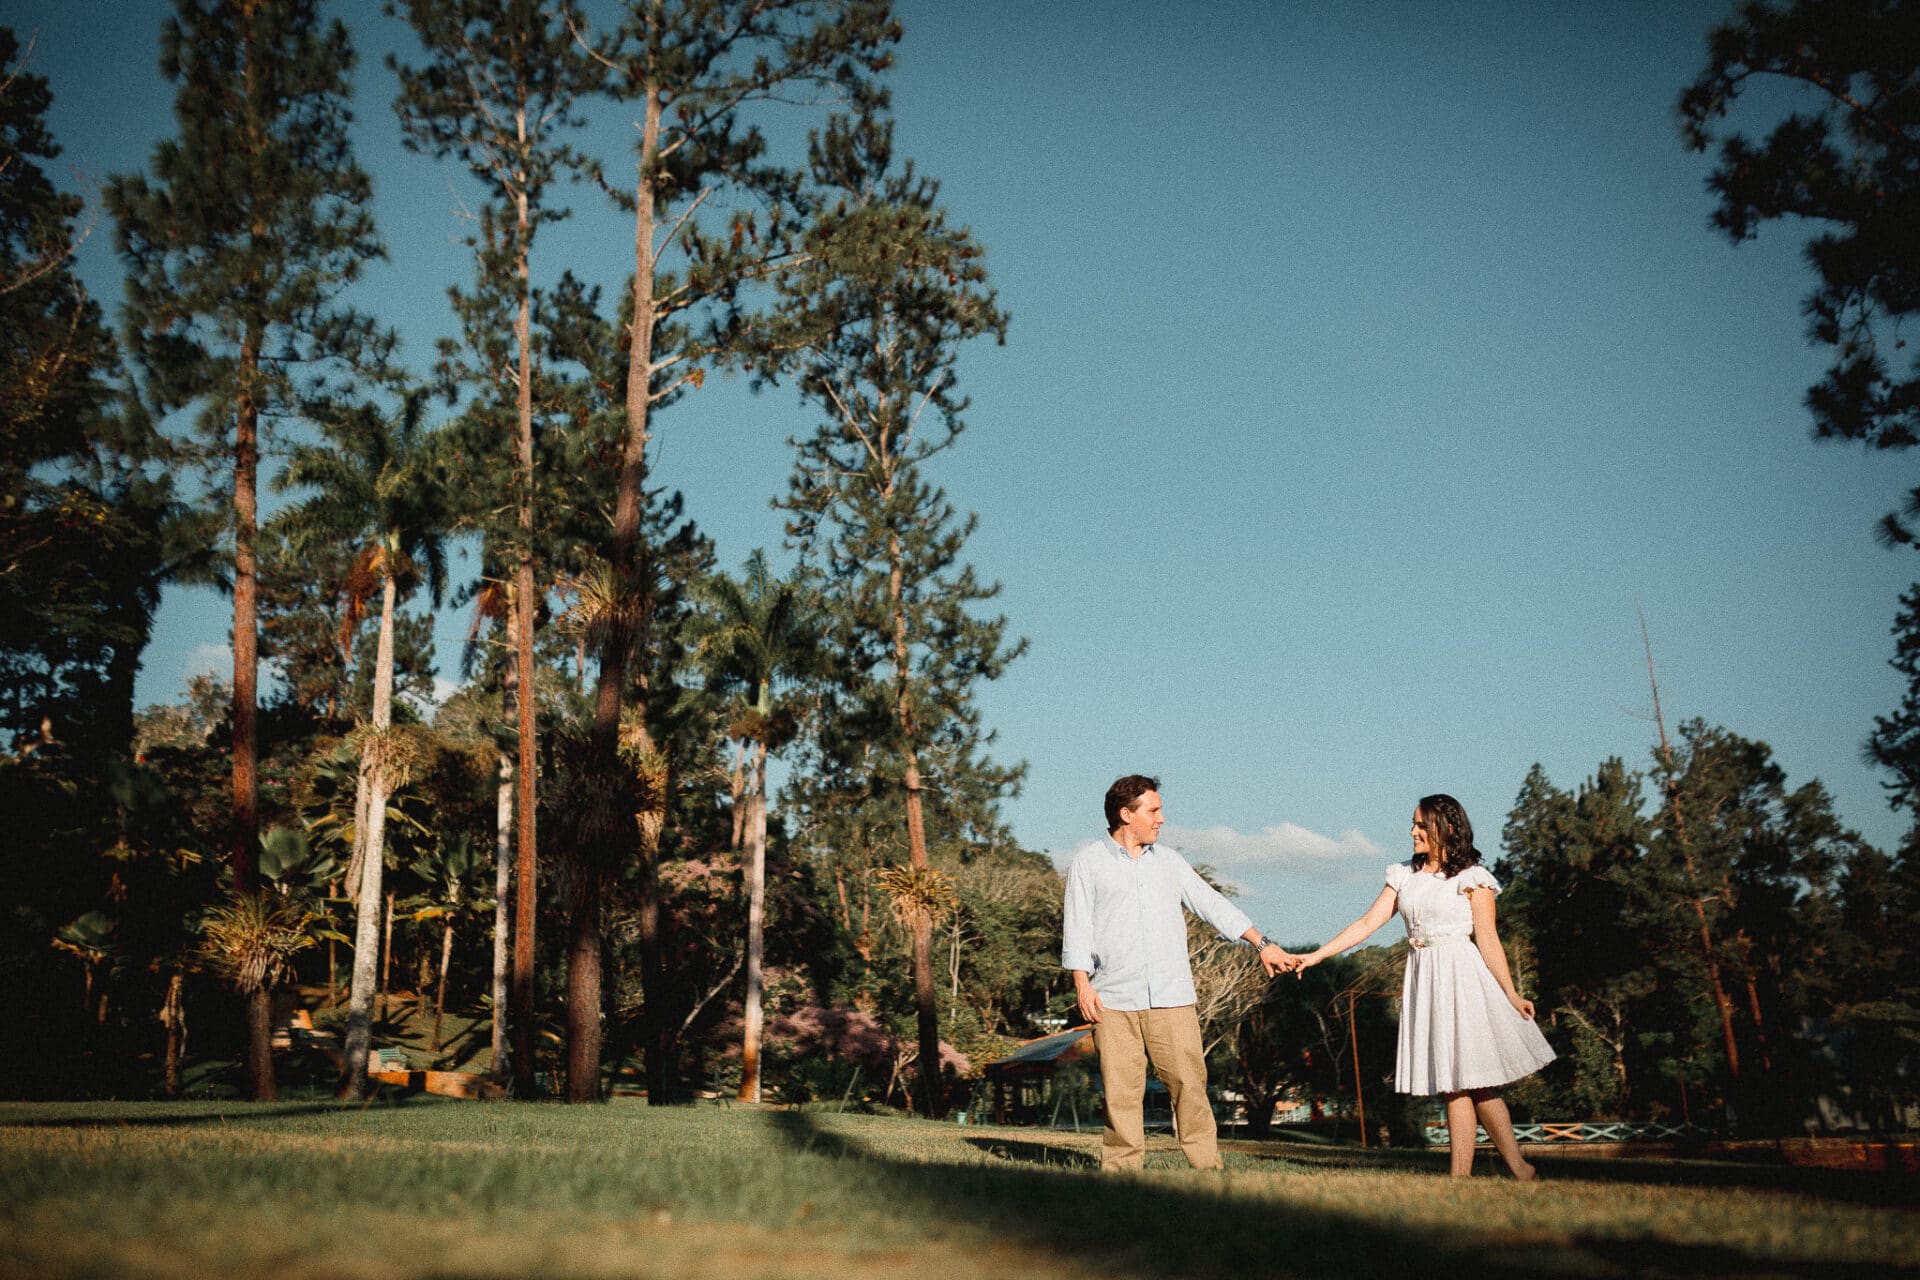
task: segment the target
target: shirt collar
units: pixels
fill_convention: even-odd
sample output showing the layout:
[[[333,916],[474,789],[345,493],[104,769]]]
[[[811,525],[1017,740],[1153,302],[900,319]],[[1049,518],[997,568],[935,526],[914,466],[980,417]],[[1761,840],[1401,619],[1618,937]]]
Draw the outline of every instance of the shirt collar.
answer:
[[[1135,860],[1110,834],[1103,836],[1104,846],[1109,855],[1131,863]],[[1157,842],[1143,847],[1139,856],[1143,859],[1157,852]]]

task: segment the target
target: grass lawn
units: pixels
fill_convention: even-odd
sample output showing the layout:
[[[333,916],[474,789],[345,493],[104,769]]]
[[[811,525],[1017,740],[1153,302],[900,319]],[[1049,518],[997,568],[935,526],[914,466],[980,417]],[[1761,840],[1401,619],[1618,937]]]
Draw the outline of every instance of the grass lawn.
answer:
[[[465,1103],[418,1097],[351,1109],[330,1103],[0,1104],[0,1276],[617,1277],[1102,1277],[1523,1276],[1920,1276],[1920,1187],[1911,1176],[1825,1173],[1704,1163],[1584,1160],[1549,1151],[1540,1184],[1443,1178],[1444,1155],[1230,1142],[1226,1174],[1188,1172],[1167,1138],[1157,1138],[1145,1175],[1104,1179],[1090,1167],[1097,1137],[853,1115],[744,1109]]]

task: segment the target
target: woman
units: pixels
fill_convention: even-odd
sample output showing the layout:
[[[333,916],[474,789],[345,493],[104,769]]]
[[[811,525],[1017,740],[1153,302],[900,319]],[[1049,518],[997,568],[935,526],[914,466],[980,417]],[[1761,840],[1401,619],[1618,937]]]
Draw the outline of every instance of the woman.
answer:
[[[1444,1097],[1453,1177],[1470,1175],[1478,1118],[1515,1179],[1534,1180],[1537,1170],[1521,1156],[1508,1111],[1497,1089],[1541,1068],[1555,1057],[1534,1021],[1534,1005],[1517,993],[1496,931],[1494,900],[1500,886],[1481,865],[1468,818],[1457,800],[1441,793],[1421,799],[1412,820],[1412,861],[1388,867],[1385,888],[1366,913],[1325,944],[1300,958],[1301,970],[1364,941],[1397,912],[1405,918],[1410,947],[1404,982],[1395,1078],[1398,1092]]]

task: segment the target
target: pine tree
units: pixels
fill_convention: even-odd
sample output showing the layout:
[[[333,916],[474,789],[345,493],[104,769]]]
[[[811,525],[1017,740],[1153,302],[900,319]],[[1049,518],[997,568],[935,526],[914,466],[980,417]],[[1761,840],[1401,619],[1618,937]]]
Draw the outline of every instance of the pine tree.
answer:
[[[625,428],[609,469],[616,481],[609,533],[602,544],[610,607],[598,632],[591,732],[592,758],[609,785],[631,772],[621,755],[665,759],[651,735],[644,688],[636,678],[636,650],[647,628],[648,568],[655,560],[642,545],[653,410],[703,379],[707,361],[735,344],[729,307],[745,284],[764,279],[787,261],[792,176],[768,161],[766,139],[749,115],[755,110],[817,93],[835,93],[863,103],[877,100],[869,78],[884,67],[899,30],[883,0],[629,0],[626,18],[603,50],[613,92],[636,107],[638,140],[631,199],[621,201],[634,215],[634,269],[626,315]],[[574,849],[576,899],[570,906],[567,1098],[578,1102],[598,1097],[602,893],[611,869],[637,861],[642,873],[640,928],[647,982],[667,983],[656,877],[660,838],[672,788],[666,773],[653,768],[635,849],[631,827],[596,847]],[[666,1089],[671,1073],[661,1042],[648,1052],[649,1088]],[[719,221],[724,231],[703,231],[701,218]]]
[[[19,996],[0,1030],[0,1053],[14,1087],[28,1092],[71,1089],[70,1059],[36,1069],[51,1042],[84,1047],[100,1072],[150,1046],[149,1015],[176,974],[182,918],[194,899],[180,877],[154,873],[170,861],[146,852],[182,846],[146,838],[162,805],[157,780],[136,761],[134,686],[163,581],[184,569],[173,540],[181,525],[151,422],[121,398],[122,372],[112,334],[74,269],[75,252],[92,230],[82,199],[58,189],[48,170],[61,151],[46,126],[54,95],[47,80],[33,73],[33,45],[0,26],[0,810],[10,815],[10,836],[0,849],[0,882],[7,886],[8,926],[0,932],[0,982]],[[85,951],[104,936],[114,963],[85,971],[98,981],[83,1026],[63,1026],[73,945]]]
[[[576,104],[597,86],[603,72],[574,38],[581,21],[576,5],[535,0],[400,0],[387,11],[402,12],[420,38],[429,59],[418,68],[394,63],[402,84],[397,106],[409,146],[463,164],[488,192],[473,238],[480,281],[474,295],[457,299],[474,348],[475,321],[511,315],[512,349],[504,359],[482,359],[461,371],[483,399],[495,394],[513,399],[512,528],[489,530],[513,564],[513,594],[526,605],[513,610],[516,691],[534,689],[535,610],[535,390],[532,255],[539,229],[566,216],[567,210],[548,201],[552,183],[582,163],[562,138],[582,123]],[[515,763],[516,896],[512,996],[513,1066],[516,1089],[524,1096],[533,1093],[533,1013],[537,866],[535,699],[516,699],[517,757]],[[478,335],[479,356],[496,338]],[[505,404],[485,406],[497,415]]]
[[[231,548],[234,653],[232,808],[228,845],[237,893],[257,892],[257,572],[258,472],[266,427],[300,414],[327,375],[347,375],[385,359],[391,338],[338,300],[370,260],[383,255],[369,212],[370,181],[351,156],[347,127],[352,50],[343,25],[321,20],[318,0],[176,0],[176,12],[161,27],[161,73],[176,86],[177,135],[155,146],[150,176],[117,176],[107,191],[127,269],[126,337],[155,417],[190,411],[199,462],[229,476],[229,497],[207,496],[223,510]],[[257,1100],[274,1097],[268,1002],[263,990],[248,1001],[250,1091]]]
[[[1637,1034],[1646,1028],[1642,1004],[1657,985],[1659,974],[1646,936],[1632,926],[1645,911],[1647,823],[1642,813],[1641,778],[1610,758],[1573,795],[1555,788],[1537,764],[1529,773],[1502,832],[1506,854],[1494,873],[1508,887],[1501,910],[1514,924],[1514,941],[1532,949],[1542,1017],[1564,1028],[1575,1052],[1558,1068],[1572,1071],[1571,1088],[1585,1115],[1624,1116],[1646,1082],[1634,1078],[1641,1056]]]
[[[955,776],[981,768],[974,751],[985,742],[971,697],[977,682],[997,678],[1026,642],[1005,642],[1006,619],[976,617],[973,609],[998,594],[961,559],[976,518],[959,516],[944,492],[925,479],[924,464],[959,440],[966,402],[953,387],[959,346],[972,337],[1004,338],[1006,320],[986,282],[981,249],[966,230],[948,226],[935,182],[892,164],[891,126],[869,114],[834,119],[811,147],[812,179],[823,195],[806,237],[807,262],[780,283],[790,344],[809,343],[794,362],[793,376],[804,397],[826,415],[814,434],[801,442],[788,496],[789,534],[826,575],[825,594],[837,614],[833,639],[846,664],[836,731],[880,748],[904,810],[908,871],[898,890],[911,923],[922,1105],[929,1115],[943,1110],[930,938],[942,876],[930,866],[924,794],[927,788],[961,790]],[[1011,790],[1018,774],[1002,774],[993,791]]]
[[[1732,1122],[1776,1129],[1793,1123],[1788,1104],[1799,1102],[1801,1068],[1792,1039],[1806,1016],[1817,1011],[1820,959],[1834,945],[1837,876],[1864,846],[1837,821],[1824,788],[1815,780],[1791,792],[1767,745],[1693,719],[1681,727],[1678,744],[1656,754],[1666,801],[1655,818],[1648,846],[1653,897],[1667,909],[1645,918],[1650,940],[1673,958],[1687,957],[1675,975],[1688,986],[1704,982],[1721,1022]]]
[[[53,98],[46,80],[28,71],[29,58],[10,29],[0,28],[0,702],[0,732],[17,744],[56,741],[87,756],[128,753],[132,742],[133,684],[172,549],[163,531],[173,522],[171,486],[148,466],[160,447],[146,419],[119,403],[120,364],[116,346],[97,305],[74,274],[73,254],[84,236],[82,200],[57,190],[42,165],[61,154],[44,121]]]

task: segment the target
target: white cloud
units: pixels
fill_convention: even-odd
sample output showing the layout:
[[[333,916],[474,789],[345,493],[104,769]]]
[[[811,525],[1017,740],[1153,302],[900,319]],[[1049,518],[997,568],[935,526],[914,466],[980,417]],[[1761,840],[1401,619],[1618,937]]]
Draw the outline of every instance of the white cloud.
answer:
[[[1242,871],[1277,869],[1330,873],[1377,870],[1384,856],[1382,850],[1358,830],[1350,829],[1333,838],[1292,823],[1282,823],[1255,833],[1244,833],[1225,826],[1193,829],[1169,825],[1161,831],[1160,842],[1178,850],[1190,860]]]
[[[203,643],[194,647],[187,653],[183,662],[182,685],[196,676],[209,675],[228,681],[232,680],[233,655],[229,644]]]

